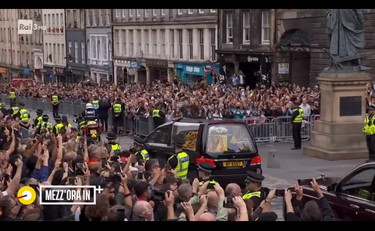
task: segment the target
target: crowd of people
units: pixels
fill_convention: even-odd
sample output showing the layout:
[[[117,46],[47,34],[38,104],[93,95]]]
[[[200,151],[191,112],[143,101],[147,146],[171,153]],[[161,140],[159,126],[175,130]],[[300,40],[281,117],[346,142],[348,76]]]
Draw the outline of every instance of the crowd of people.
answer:
[[[16,89],[17,95],[30,97],[51,99],[52,95],[57,94],[61,100],[68,101],[88,103],[96,99],[114,104],[119,99],[124,105],[124,112],[126,116],[133,116],[141,114],[147,116],[147,112],[151,112],[157,105],[164,112],[166,121],[181,117],[202,118],[206,119],[219,118],[225,118],[246,119],[254,123],[260,123],[264,122],[269,118],[275,118],[281,116],[291,116],[294,101],[299,102],[304,111],[304,116],[319,115],[320,111],[320,91],[317,86],[313,88],[307,87],[299,87],[294,84],[290,84],[286,86],[279,86],[274,83],[268,86],[264,85],[260,85],[257,89],[250,89],[241,85],[221,84],[208,85],[203,79],[198,86],[185,86],[176,79],[172,82],[168,83],[155,82],[149,86],[137,84],[131,84],[124,86],[114,86],[109,84],[105,84],[98,87],[82,85],[83,84],[53,84],[32,86]],[[5,85],[1,85],[0,93],[8,94],[10,87]]]

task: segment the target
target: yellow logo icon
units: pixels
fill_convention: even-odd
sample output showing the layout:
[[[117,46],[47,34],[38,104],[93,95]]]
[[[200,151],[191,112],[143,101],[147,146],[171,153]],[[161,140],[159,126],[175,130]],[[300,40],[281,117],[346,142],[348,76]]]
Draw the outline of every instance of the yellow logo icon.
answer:
[[[31,204],[35,201],[36,197],[36,193],[34,189],[32,187],[28,186],[21,187],[17,194],[17,198],[22,204],[27,205]]]

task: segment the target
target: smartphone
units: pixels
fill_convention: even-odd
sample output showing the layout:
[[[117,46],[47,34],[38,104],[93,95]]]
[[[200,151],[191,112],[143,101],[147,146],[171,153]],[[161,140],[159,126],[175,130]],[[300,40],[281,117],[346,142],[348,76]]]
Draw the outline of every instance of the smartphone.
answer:
[[[171,166],[169,164],[165,164],[164,167],[166,171],[167,171],[171,170]]]
[[[312,179],[298,179],[298,181],[297,179],[298,183],[300,186],[305,185],[311,186]]]
[[[275,196],[280,197],[284,197],[285,193],[285,189],[276,189]]]
[[[76,177],[68,177],[68,181],[70,185],[75,185]]]
[[[139,171],[138,170],[138,174],[137,178],[139,179],[143,179],[143,172]]]
[[[215,183],[209,183],[207,187],[207,189],[209,189],[213,190],[215,185]]]
[[[101,165],[103,169],[108,163],[106,158],[102,158],[101,161]]]

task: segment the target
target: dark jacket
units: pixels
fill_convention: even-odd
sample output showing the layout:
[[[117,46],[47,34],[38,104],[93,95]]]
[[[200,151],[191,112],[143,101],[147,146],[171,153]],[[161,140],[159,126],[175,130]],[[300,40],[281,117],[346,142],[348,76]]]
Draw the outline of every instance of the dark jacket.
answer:
[[[99,104],[98,113],[98,117],[101,118],[108,118],[108,112],[111,107],[111,104],[107,101],[108,102],[102,101],[100,101]]]

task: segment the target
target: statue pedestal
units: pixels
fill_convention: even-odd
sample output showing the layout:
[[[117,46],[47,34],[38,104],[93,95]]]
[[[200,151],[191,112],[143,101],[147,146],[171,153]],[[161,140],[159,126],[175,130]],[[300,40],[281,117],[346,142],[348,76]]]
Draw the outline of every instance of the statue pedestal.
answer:
[[[321,73],[318,78],[321,91],[321,107],[320,120],[314,122],[313,130],[310,136],[311,146],[304,147],[303,151],[304,155],[330,160],[352,159],[361,158],[368,159],[368,150],[366,144],[365,136],[362,132],[366,106],[365,103],[365,84],[372,80],[370,73]]]

